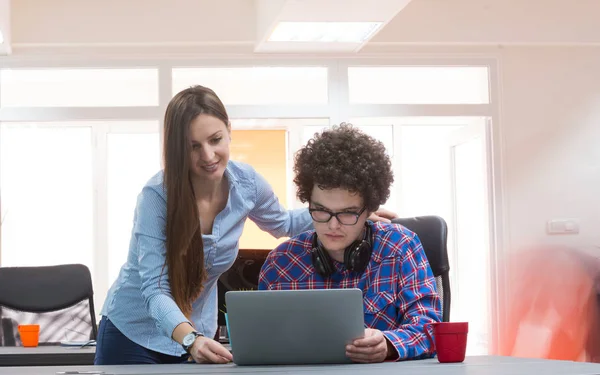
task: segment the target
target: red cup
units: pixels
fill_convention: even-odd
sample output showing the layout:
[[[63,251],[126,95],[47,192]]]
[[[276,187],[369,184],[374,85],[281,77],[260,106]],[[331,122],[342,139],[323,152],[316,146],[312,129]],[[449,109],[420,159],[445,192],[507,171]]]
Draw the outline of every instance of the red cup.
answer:
[[[39,334],[40,326],[35,324],[31,324],[29,325],[18,325],[18,329],[20,336],[23,347],[37,347],[39,340]]]
[[[440,363],[459,363],[464,361],[465,357],[467,343],[468,329],[468,322],[437,322],[435,323],[426,323],[425,330],[427,336],[437,353],[437,358]],[[433,338],[429,330],[430,326],[433,328]]]

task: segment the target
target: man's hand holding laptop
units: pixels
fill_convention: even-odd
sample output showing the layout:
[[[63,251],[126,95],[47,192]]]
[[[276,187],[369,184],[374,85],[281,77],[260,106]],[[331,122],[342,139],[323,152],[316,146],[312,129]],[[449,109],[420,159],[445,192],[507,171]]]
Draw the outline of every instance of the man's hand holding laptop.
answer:
[[[355,362],[364,363],[373,363],[382,362],[397,357],[397,353],[393,346],[385,337],[381,331],[376,329],[366,328],[364,337],[357,339],[346,347],[346,355]]]

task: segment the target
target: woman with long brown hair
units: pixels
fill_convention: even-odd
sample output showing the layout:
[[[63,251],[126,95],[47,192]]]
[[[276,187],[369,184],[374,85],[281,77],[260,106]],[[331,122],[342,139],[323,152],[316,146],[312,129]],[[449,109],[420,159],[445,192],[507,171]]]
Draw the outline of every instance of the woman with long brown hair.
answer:
[[[217,327],[217,279],[234,263],[245,220],[249,218],[261,228],[276,237],[292,236],[312,228],[312,220],[307,209],[286,210],[279,202],[267,181],[249,165],[229,159],[231,125],[223,103],[212,90],[201,86],[193,86],[175,95],[167,107],[164,120],[164,169],[150,179],[139,194],[135,211],[128,258],[109,292],[101,313],[95,364],[175,363],[190,360],[202,363],[226,363],[232,360],[232,354],[213,338]],[[382,215],[389,217],[394,215],[383,210]]]

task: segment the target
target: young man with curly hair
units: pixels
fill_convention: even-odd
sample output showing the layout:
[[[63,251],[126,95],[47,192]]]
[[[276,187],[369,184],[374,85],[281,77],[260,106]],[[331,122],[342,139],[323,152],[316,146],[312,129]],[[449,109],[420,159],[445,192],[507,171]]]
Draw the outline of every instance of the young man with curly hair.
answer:
[[[420,241],[414,233],[399,225],[367,220],[368,216],[388,199],[393,178],[391,163],[382,143],[345,123],[316,135],[296,155],[294,170],[296,174],[294,181],[298,189],[297,196],[303,203],[308,202],[315,230],[307,231],[284,242],[270,253],[260,272],[259,289],[268,290],[295,289],[362,288],[366,328],[363,337],[346,346],[346,355],[355,362],[373,363],[388,360],[405,360],[431,357],[435,352],[425,334],[425,323],[441,322],[441,302],[437,292],[435,280]]]

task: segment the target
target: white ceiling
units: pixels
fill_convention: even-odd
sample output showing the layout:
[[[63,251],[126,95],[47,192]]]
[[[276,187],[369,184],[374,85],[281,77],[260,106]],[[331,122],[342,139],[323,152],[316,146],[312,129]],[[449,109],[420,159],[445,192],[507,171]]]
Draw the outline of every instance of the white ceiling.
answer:
[[[600,44],[600,1],[596,0],[413,0],[385,29],[371,41],[380,43],[475,44]]]
[[[10,9],[0,8],[0,30],[9,38],[3,47],[12,47],[13,56],[35,50],[126,48],[126,49],[187,48],[197,53],[254,53],[264,40],[265,26],[256,15],[260,0],[113,0],[93,1],[71,0],[11,0]],[[366,45],[410,45],[551,44],[600,45],[600,0],[350,0],[363,8],[384,9],[381,5],[393,3],[388,12],[389,22]],[[340,0],[265,0],[283,3],[311,3],[312,7],[302,13],[303,17],[312,16],[318,18],[349,15],[353,7],[340,6]],[[326,2],[336,3],[333,7],[313,7]],[[0,4],[8,4],[10,0],[0,0]]]

